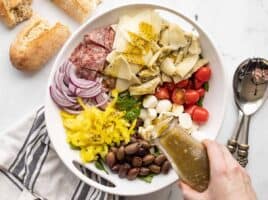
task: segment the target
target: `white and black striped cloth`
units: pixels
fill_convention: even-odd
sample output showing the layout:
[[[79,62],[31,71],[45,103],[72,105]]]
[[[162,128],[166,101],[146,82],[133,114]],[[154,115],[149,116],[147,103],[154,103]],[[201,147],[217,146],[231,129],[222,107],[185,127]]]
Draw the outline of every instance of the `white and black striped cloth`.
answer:
[[[35,112],[34,114],[27,117],[16,126],[4,133],[0,133],[0,200],[41,200],[45,199],[52,200],[118,200],[123,198],[117,196],[111,195],[98,190],[82,182],[78,179],[63,165],[50,143],[46,128],[44,114],[44,108],[42,107]],[[106,184],[105,180],[101,179],[84,168],[81,168],[82,172],[86,174],[95,180]]]

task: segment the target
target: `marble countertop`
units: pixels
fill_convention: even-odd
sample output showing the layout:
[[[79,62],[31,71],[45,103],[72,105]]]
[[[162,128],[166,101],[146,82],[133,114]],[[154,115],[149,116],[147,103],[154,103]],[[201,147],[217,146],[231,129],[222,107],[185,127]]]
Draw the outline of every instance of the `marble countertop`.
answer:
[[[222,143],[226,143],[227,138],[231,135],[235,125],[237,116],[237,111],[233,99],[231,86],[232,76],[236,67],[240,62],[249,57],[261,57],[268,58],[268,25],[267,21],[268,17],[268,0],[227,0],[223,1],[207,0],[165,0],[165,3],[185,13],[192,18],[196,20],[211,34],[219,49],[222,55],[228,76],[229,98],[224,123],[217,140]],[[42,70],[32,74],[26,74],[14,69],[9,61],[8,50],[10,43],[14,38],[17,32],[22,28],[22,24],[12,30],[8,30],[0,23],[0,59],[1,63],[0,70],[0,134],[2,132],[36,107],[44,103],[45,88],[47,79],[51,68],[52,59]],[[268,167],[268,151],[265,147],[268,141],[268,135],[265,123],[268,118],[268,102],[262,108],[252,119],[250,129],[250,146],[249,163],[247,169],[251,176],[254,187],[260,200],[268,199],[268,175],[267,171]],[[70,26],[71,30],[75,30],[79,25],[72,20],[56,7],[52,5],[51,1],[34,0],[34,9],[42,16],[53,22],[58,20]],[[128,198],[128,199],[147,200],[151,199],[158,200],[177,200],[180,193],[175,184],[159,192],[144,196]],[[109,8],[110,4],[120,4],[123,0],[105,1],[95,12],[101,12],[102,9]],[[47,12],[49,9],[51,13],[57,13],[48,15]],[[159,3],[164,1],[158,0]]]

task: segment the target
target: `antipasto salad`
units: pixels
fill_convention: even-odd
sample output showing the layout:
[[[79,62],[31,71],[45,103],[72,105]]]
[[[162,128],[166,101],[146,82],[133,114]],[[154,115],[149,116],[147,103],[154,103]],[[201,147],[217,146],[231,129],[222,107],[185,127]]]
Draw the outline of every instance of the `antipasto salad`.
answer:
[[[184,31],[179,25],[171,23],[161,18],[155,10],[143,10],[131,16],[125,15],[120,17],[118,24],[114,24],[89,31],[67,60],[60,66],[55,74],[50,90],[51,97],[60,109],[60,113],[67,136],[67,141],[73,149],[80,151],[82,162],[94,162],[97,168],[110,173],[117,173],[122,178],[133,180],[139,178],[147,182],[151,182],[153,176],[161,173],[167,174],[172,167],[165,157],[150,140],[154,137],[153,130],[156,123],[170,117],[178,118],[179,125],[190,134],[208,120],[209,114],[202,104],[205,95],[208,90],[208,82],[211,76],[211,70],[207,59],[203,57],[198,36],[193,33]]]

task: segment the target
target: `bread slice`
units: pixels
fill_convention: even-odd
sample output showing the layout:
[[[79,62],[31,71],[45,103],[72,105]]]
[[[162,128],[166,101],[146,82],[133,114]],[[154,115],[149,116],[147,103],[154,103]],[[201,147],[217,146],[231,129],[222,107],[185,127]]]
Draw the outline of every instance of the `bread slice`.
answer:
[[[13,27],[17,24],[25,20],[29,19],[32,15],[32,10],[31,6],[32,0],[0,0],[0,17],[9,28]]]
[[[102,0],[52,0],[56,5],[63,9],[66,13],[72,17],[77,21],[81,23],[83,22],[96,7],[101,1]]]
[[[30,70],[35,70],[39,69],[43,65],[58,51],[70,35],[70,32],[68,28],[60,23],[56,23],[56,24],[52,26],[46,21],[36,16],[35,16],[17,36],[15,40],[10,47],[10,58],[12,63],[17,69],[29,71]]]

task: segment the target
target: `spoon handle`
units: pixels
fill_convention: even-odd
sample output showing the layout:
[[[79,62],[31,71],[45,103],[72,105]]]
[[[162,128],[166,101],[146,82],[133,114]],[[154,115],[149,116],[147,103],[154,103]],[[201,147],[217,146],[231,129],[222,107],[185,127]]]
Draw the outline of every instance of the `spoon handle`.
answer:
[[[245,167],[247,165],[248,161],[248,153],[249,147],[248,142],[249,132],[250,116],[246,115],[245,114],[244,119],[241,128],[241,133],[239,135],[238,140],[238,144],[237,159],[241,166]]]
[[[244,119],[244,115],[243,113],[239,108],[238,117],[238,118],[236,126],[233,133],[231,137],[228,141],[227,143],[227,147],[231,153],[235,153],[236,151],[237,146],[237,142],[241,127],[242,124]]]

